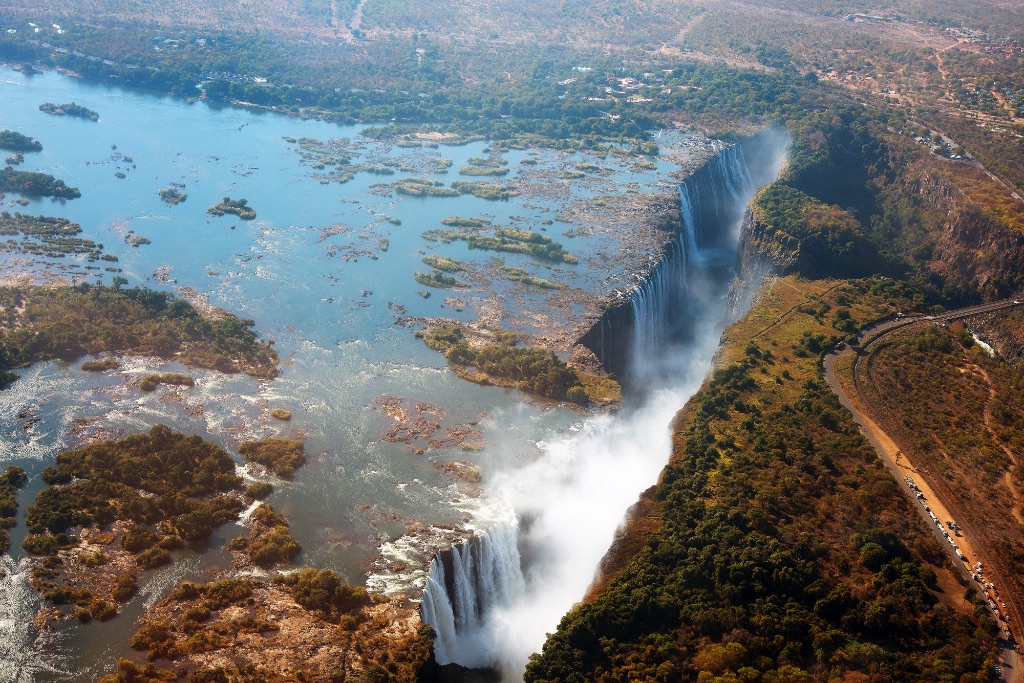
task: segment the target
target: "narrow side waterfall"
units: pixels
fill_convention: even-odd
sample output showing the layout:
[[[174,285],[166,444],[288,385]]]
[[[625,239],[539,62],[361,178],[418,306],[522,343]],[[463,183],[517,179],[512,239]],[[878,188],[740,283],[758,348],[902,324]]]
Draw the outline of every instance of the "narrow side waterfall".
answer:
[[[435,642],[435,657],[441,665],[455,662],[470,667],[490,666],[494,657],[487,631],[487,619],[494,610],[508,608],[524,595],[525,584],[518,544],[518,523],[513,520],[496,523],[486,531],[478,533],[468,541],[436,555],[432,561],[421,607],[422,620],[433,627],[437,635]]]
[[[573,431],[540,444],[537,458],[498,472],[488,486],[475,523],[487,530],[435,557],[423,595],[421,618],[435,629],[435,656],[440,664],[454,663],[473,668],[494,667],[506,682],[520,681],[529,655],[540,650],[546,636],[584,594],[628,507],[657,479],[671,452],[670,420],[701,385],[717,347],[727,313],[727,297],[734,272],[740,228],[747,204],[759,188],[777,177],[784,158],[785,134],[772,131],[727,149],[687,179],[680,188],[681,228],[645,277],[639,278],[628,300],[610,308],[582,340],[614,373],[641,377],[620,413],[590,416]]]

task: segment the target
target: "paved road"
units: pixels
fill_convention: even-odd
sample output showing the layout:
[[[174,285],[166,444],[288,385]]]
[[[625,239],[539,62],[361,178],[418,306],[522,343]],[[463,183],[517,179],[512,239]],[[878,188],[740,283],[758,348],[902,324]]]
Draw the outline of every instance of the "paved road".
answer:
[[[859,354],[854,358],[853,397],[849,396],[837,379],[834,370],[837,357],[854,355],[853,349],[841,345],[824,358],[825,378],[830,387],[848,410],[901,488],[915,502],[914,506],[938,538],[956,568],[978,589],[978,584],[971,579],[971,568],[978,561],[989,556],[991,550],[984,547],[980,540],[964,532],[955,534],[956,550],[949,542],[940,525],[934,524],[932,515],[942,521],[956,519],[950,513],[945,502],[937,494],[902,455],[894,440],[870,417],[857,407],[867,404],[856,389],[857,365],[863,356]],[[977,315],[1024,308],[1024,300],[1011,299],[947,312],[930,316],[903,317],[877,324],[866,329],[859,336],[862,353],[893,333],[906,327],[924,322],[948,322]],[[1000,638],[1002,679],[1008,683],[1024,683],[1024,662],[1017,651],[1015,641],[1008,638]],[[1018,634],[1024,626],[1019,605],[1012,601],[1008,605],[1014,629]],[[995,580],[996,585],[1006,585],[997,574],[993,575],[992,562],[984,562],[989,581]],[[966,561],[960,559],[960,555],[967,557]],[[1003,600],[1011,600],[1005,594]]]

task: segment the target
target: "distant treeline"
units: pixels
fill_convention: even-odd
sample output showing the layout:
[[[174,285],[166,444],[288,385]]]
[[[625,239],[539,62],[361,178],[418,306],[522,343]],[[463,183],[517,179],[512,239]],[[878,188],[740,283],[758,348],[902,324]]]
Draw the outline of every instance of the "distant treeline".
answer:
[[[442,129],[465,134],[482,134],[498,140],[523,135],[561,142],[591,138],[643,140],[649,130],[662,126],[664,117],[684,114],[723,130],[739,121],[781,122],[820,106],[827,89],[789,67],[770,72],[737,69],[719,65],[666,63],[675,69],[644,79],[651,65],[623,70],[621,61],[599,55],[549,49],[543,55],[514,53],[515,72],[529,76],[510,80],[502,74],[468,84],[461,76],[456,56],[426,42],[421,55],[403,45],[367,44],[374,58],[324,53],[315,46],[285,48],[258,35],[222,34],[208,37],[204,45],[184,40],[173,49],[154,51],[137,27],[76,28],[75,36],[62,36],[63,48],[108,58],[113,64],[43,47],[18,34],[0,35],[0,58],[69,68],[87,78],[161,91],[184,97],[204,96],[214,101],[235,101],[344,122],[393,121],[398,124],[441,122]],[[618,78],[635,77],[654,94],[628,103],[624,94],[610,99],[605,90],[612,74]],[[592,70],[572,73],[575,80],[567,86],[558,84],[568,73],[568,64],[589,63]]]

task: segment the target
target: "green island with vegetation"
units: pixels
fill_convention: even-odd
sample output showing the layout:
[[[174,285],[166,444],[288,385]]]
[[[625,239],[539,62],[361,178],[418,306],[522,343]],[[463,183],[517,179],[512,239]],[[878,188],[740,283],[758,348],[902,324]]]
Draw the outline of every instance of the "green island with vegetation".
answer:
[[[408,178],[397,182],[390,186],[398,193],[410,196],[419,197],[455,197],[460,195],[458,190],[445,187],[443,181],[433,181],[428,179],[412,178]],[[387,184],[380,187],[389,187]]]
[[[276,377],[278,357],[271,344],[259,340],[251,328],[255,322],[227,314],[212,320],[205,319],[188,303],[169,294],[144,288],[124,289],[83,284],[73,287],[0,287],[0,370],[5,371],[6,383],[18,378],[10,370],[46,360],[57,359],[72,361],[83,356],[117,352],[177,359],[188,365],[226,372],[241,372],[263,378]]]
[[[77,236],[83,232],[81,226],[64,218],[25,215],[17,212],[13,214],[3,210],[0,214],[0,237],[10,237],[22,236],[20,241],[9,239],[0,243],[0,249],[9,253],[16,253],[55,258],[76,254],[84,255],[89,262],[104,260],[117,261],[116,257],[102,254],[103,245]]]
[[[86,372],[106,372],[104,371],[119,369],[121,365],[117,358],[109,357],[101,360],[87,361],[82,364],[81,369]]]
[[[463,265],[457,260],[442,256],[431,254],[422,258],[422,262],[436,270],[451,273],[458,272],[464,270]]]
[[[42,151],[42,145],[38,140],[15,131],[9,130],[2,130],[0,133],[0,149],[3,149],[16,152],[33,152]]]
[[[442,219],[441,224],[451,227],[468,228],[481,228],[489,225],[490,221],[478,218],[467,218],[459,216],[453,216]]]
[[[164,201],[167,205],[172,206],[182,203],[187,199],[187,194],[181,191],[180,187],[172,185],[166,188],[161,189],[158,193],[162,201]]]
[[[414,277],[415,281],[420,284],[426,286],[440,289],[453,288],[463,288],[468,286],[468,284],[451,275],[447,274],[440,269],[436,269],[429,273],[414,272]]]
[[[0,192],[13,192],[32,197],[52,197],[58,199],[75,199],[81,197],[80,191],[74,187],[67,186],[64,181],[49,174],[43,173],[15,170],[9,166],[0,170]]]
[[[16,516],[18,508],[16,497],[17,492],[28,480],[26,472],[19,466],[9,465],[3,474],[0,474],[0,553],[5,553],[9,550],[10,544],[8,530],[17,524]]]
[[[99,120],[99,114],[96,112],[76,103],[73,102],[64,104],[46,103],[39,106],[39,110],[50,115],[75,117],[93,121],[95,122]]]
[[[54,605],[69,605],[80,620],[106,619],[116,615],[117,604],[129,599],[137,589],[136,572],[169,563],[172,552],[188,543],[203,546],[215,528],[236,518],[246,505],[238,494],[244,482],[234,473],[235,463],[223,449],[197,436],[179,434],[160,424],[146,432],[57,454],[56,466],[43,469],[43,481],[48,485],[27,509],[26,520],[29,533],[22,545],[30,554],[42,556],[33,566],[33,585]],[[117,571],[97,583],[88,581],[88,570],[105,565],[121,548],[132,556],[135,570]]]
[[[478,383],[512,386],[543,397],[584,405],[591,403],[602,405],[616,402],[622,397],[617,381],[611,376],[598,377],[581,373],[570,367],[553,353],[535,348],[518,346],[518,338],[514,333],[498,331],[494,335],[494,341],[471,346],[460,327],[453,325],[438,325],[428,331],[415,333],[431,348],[444,354],[446,358],[458,371],[462,377]]]
[[[207,210],[208,214],[219,217],[228,214],[236,215],[239,219],[248,221],[256,218],[256,211],[248,205],[248,201],[243,198],[233,200],[229,197],[225,196],[221,202],[211,207]]]
[[[152,373],[144,376],[139,385],[140,390],[147,392],[155,391],[160,384],[190,387],[194,386],[195,382],[191,376],[179,373]]]
[[[242,553],[255,565],[265,569],[280,565],[290,564],[301,551],[301,546],[289,532],[290,525],[284,517],[276,512],[271,505],[263,503],[252,512],[247,522],[250,531],[249,535],[237,537],[229,543],[229,549]]]
[[[558,290],[567,288],[566,284],[536,277],[530,275],[526,269],[508,266],[502,266],[501,271],[508,280],[522,284],[543,289],[551,289]]]
[[[297,439],[268,438],[257,441],[244,442],[239,447],[239,452],[247,461],[259,463],[278,476],[285,478],[291,478],[296,470],[306,462],[303,440]]]
[[[518,191],[513,186],[506,184],[492,183],[484,181],[468,181],[456,180],[451,183],[451,188],[461,194],[469,194],[484,199],[495,201],[504,201],[519,195]]]
[[[509,168],[501,166],[482,166],[471,165],[460,168],[459,174],[466,176],[506,176],[509,172]]]
[[[543,260],[559,263],[577,264],[579,260],[576,256],[566,251],[563,245],[540,233],[513,228],[500,228],[495,231],[495,236],[482,235],[468,232],[460,232],[436,229],[425,232],[423,236],[429,240],[441,240],[446,243],[458,240],[465,241],[471,249],[527,254]]]

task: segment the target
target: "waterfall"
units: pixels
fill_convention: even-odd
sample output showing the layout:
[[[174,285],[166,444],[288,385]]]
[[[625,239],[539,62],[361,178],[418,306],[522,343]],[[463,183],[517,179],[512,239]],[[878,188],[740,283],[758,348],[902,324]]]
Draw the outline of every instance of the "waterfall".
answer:
[[[630,310],[633,322],[631,342],[631,366],[635,369],[643,366],[646,360],[655,356],[665,338],[671,335],[674,321],[684,314],[686,301],[686,277],[688,260],[687,247],[688,238],[681,232],[668,247],[664,256],[640,283],[630,300]]]
[[[492,662],[494,654],[488,646],[487,621],[496,610],[506,609],[523,595],[525,584],[518,547],[518,524],[515,520],[496,523],[485,531],[478,532],[469,540],[437,554],[432,561],[421,604],[421,619],[435,629],[435,659],[442,665],[454,662],[471,667],[486,666]]]
[[[676,411],[697,391],[711,363],[722,330],[742,219],[755,190],[777,177],[783,158],[785,136],[771,132],[724,150],[679,186],[681,227],[644,276],[637,275],[633,290],[603,315],[581,339],[611,371],[638,379],[633,401],[616,415],[596,415],[583,420],[575,431],[539,445],[539,456],[512,470],[497,472],[487,488],[488,509],[502,508],[508,516],[433,559],[422,598],[421,619],[435,629],[435,656],[439,664],[455,663],[472,668],[497,667],[505,681],[520,681],[529,654],[540,649],[545,637],[586,590],[627,509],[658,476],[672,449],[669,425]],[[531,521],[521,528],[518,519]]]
[[[767,133],[724,149],[682,182],[678,187],[680,227],[655,264],[644,275],[634,274],[634,289],[606,311],[580,341],[597,355],[605,367],[633,385],[643,383],[657,365],[663,350],[672,343],[685,342],[691,335],[695,317],[708,302],[698,301],[698,293],[709,291],[701,285],[711,279],[726,277],[735,265],[739,233],[746,206],[757,189],[777,177],[782,157],[780,135]]]

